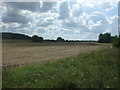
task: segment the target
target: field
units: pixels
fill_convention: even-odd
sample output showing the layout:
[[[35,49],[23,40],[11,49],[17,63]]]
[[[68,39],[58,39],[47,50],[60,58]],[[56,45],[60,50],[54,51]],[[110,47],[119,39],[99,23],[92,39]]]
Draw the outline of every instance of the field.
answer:
[[[3,88],[117,88],[119,87],[118,78],[118,65],[119,67],[118,60],[118,49],[114,48],[113,47],[112,49],[110,44],[100,44],[96,42],[76,42],[50,43],[16,43],[12,42],[14,43],[3,43],[2,47],[2,51],[3,75]]]
[[[61,43],[3,43],[2,48],[2,54],[3,62],[2,60],[3,66],[4,67],[10,67],[23,65],[32,63],[36,63],[45,61],[56,60],[62,58],[70,57],[71,56],[75,56],[79,54],[89,53],[90,52],[94,50],[100,49],[101,48],[106,46],[104,44],[104,46],[97,43],[91,42],[92,43],[84,42],[74,42],[76,43],[72,42],[65,42]]]

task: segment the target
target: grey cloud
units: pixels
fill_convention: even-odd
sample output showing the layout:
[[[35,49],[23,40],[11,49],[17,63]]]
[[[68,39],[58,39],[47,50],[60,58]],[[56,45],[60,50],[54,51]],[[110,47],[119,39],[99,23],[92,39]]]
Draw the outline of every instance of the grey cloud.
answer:
[[[73,19],[69,19],[65,21],[64,20],[62,24],[63,26],[74,27],[72,28],[78,27],[78,23],[72,20]]]
[[[43,2],[43,4],[39,11],[42,12],[46,12],[52,8],[55,4],[57,2]]]
[[[93,12],[90,18],[91,19],[96,23],[96,22],[101,20],[102,21],[105,23],[106,23],[106,17],[104,13],[100,12]]]
[[[78,17],[82,14],[82,10],[80,6],[78,5],[79,6],[74,5],[74,7],[72,9],[72,16],[74,17]]]
[[[108,2],[104,2],[103,4],[102,2],[102,8],[105,9],[111,9],[112,7],[112,5],[113,1],[112,3]]]
[[[74,17],[70,17],[70,16],[72,13],[70,7],[68,2],[61,3],[60,8],[58,3],[57,8],[56,8],[53,6],[55,5],[54,1],[53,3],[49,2],[43,2],[42,4],[38,3],[28,3],[30,2],[23,3],[17,2],[19,3],[6,3],[6,6],[8,10],[6,12],[2,18],[3,22],[8,23],[16,22],[22,24],[17,28],[19,29],[8,28],[8,31],[11,30],[11,32],[17,32],[17,30],[22,33],[32,34],[36,33],[48,38],[49,37],[53,38],[58,36],[59,35],[66,35],[67,38],[70,34],[71,35],[70,38],[74,38],[76,39],[77,37],[82,38],[92,38],[96,37],[96,35],[110,29],[110,26],[108,20],[107,21],[108,16],[103,10],[103,9],[96,7],[98,6],[92,8],[88,7],[85,9],[84,9],[85,6],[83,5],[84,7],[79,7],[83,10],[81,11],[85,11],[80,15],[79,10],[81,9],[75,8],[74,7],[73,16]],[[25,10],[31,13],[36,13],[30,15],[35,15],[35,16],[28,18],[26,14],[26,17],[25,15],[23,16],[20,12],[23,10]],[[48,15],[52,13],[58,13],[61,15],[56,17],[58,18],[54,18],[53,16],[55,15]],[[100,19],[102,24],[100,25],[94,25],[98,22],[96,21],[100,21]],[[38,18],[36,12],[42,13],[44,15],[38,15]],[[89,23],[92,27],[93,25],[92,29],[89,29]],[[91,19],[93,22],[91,25],[89,22]],[[103,7],[108,9],[110,7],[109,4],[107,7]],[[34,17],[37,17],[33,20],[35,21],[30,20]],[[84,12],[87,12],[87,15],[85,15],[84,16]],[[28,21],[31,21],[30,25],[29,25]],[[87,33],[93,33],[88,35],[87,34]],[[115,26],[115,24],[110,25],[113,26]],[[56,26],[58,28],[52,28]],[[46,13],[47,11],[51,11],[47,13]],[[55,19],[56,21],[58,23],[55,23]],[[54,7],[54,9],[53,11],[53,8],[51,7]],[[51,19],[53,17],[53,19],[52,21]],[[41,20],[42,18],[43,20],[42,22]],[[84,20],[85,22],[85,23],[83,22]],[[99,13],[102,12],[104,13]],[[39,19],[40,21],[38,22]],[[72,4],[71,6],[73,6]],[[97,10],[97,14],[96,12]],[[108,12],[107,10],[106,12]],[[114,13],[113,11],[112,13]],[[45,12],[45,16],[44,14]],[[9,8],[11,9],[8,9]],[[94,14],[91,14],[92,13]],[[59,19],[58,17],[59,16]]]
[[[8,7],[11,7],[12,9],[23,10],[28,10],[34,12],[46,12],[52,8],[55,3],[56,2],[42,2],[42,4],[39,2],[8,2],[4,4]]]
[[[37,33],[41,34],[42,33],[46,33],[47,31],[43,28],[38,28],[37,31]]]
[[[111,28],[111,33],[114,35],[118,34],[119,30],[118,32],[119,29],[118,25],[119,21],[118,23],[118,17],[116,16],[114,16],[112,20],[112,23],[110,24]]]
[[[50,19],[47,20],[47,18],[44,22],[44,20],[40,20],[36,25],[38,27],[46,27],[53,24],[54,20]]]
[[[90,15],[90,20],[92,20],[95,25],[98,21],[102,21],[101,22],[102,25],[94,26],[91,31],[94,33],[102,33],[109,29],[110,27],[110,25],[107,19],[108,19],[106,15],[104,13],[100,12],[93,12],[91,16]]]
[[[76,20],[72,19],[74,18],[70,18],[68,19],[63,21],[62,23],[63,27],[69,29],[73,29],[71,30],[76,29],[74,28],[81,30],[79,31],[89,32],[96,33],[96,34],[104,32],[108,29],[110,28],[109,22],[108,22],[107,18],[104,13],[99,12],[96,12],[92,13],[91,16],[90,14],[88,19],[86,19],[85,18],[83,19],[78,20],[79,18]],[[86,22],[86,23],[85,25],[83,21],[85,20]],[[97,22],[101,21],[100,24]],[[91,20],[93,23],[90,23]],[[91,27],[93,28],[90,28]]]
[[[14,22],[26,24],[27,23],[31,20],[30,19],[23,16],[19,14],[19,11],[15,10],[7,10],[6,12],[2,17],[2,22],[6,23],[10,23]]]
[[[8,7],[10,7],[14,9],[19,9],[24,10],[37,11],[35,10],[40,9],[40,3],[36,2],[8,2],[4,4]]]
[[[71,29],[78,29],[79,28],[81,30],[87,30],[87,29],[86,25],[84,25],[82,20],[74,20],[73,18],[69,18],[69,19],[63,21],[62,24],[64,28]]]
[[[62,34],[74,34],[76,32],[73,30],[68,30],[70,29],[66,30],[62,29],[60,31],[64,33]]]
[[[58,18],[62,19],[65,19],[70,17],[70,7],[68,3],[69,2],[63,2],[62,4],[61,2],[60,9],[60,13],[59,11],[60,17]]]
[[[7,9],[3,16],[2,17],[2,22],[6,23],[10,23],[14,22],[26,24],[30,21],[31,21],[32,17],[31,19],[24,16],[20,14],[20,11],[24,10],[28,10],[34,12],[46,12],[52,8],[55,3],[56,2],[44,2],[41,4],[38,2],[7,2],[3,4],[5,5],[3,6],[7,7]],[[50,23],[45,23],[48,24]]]

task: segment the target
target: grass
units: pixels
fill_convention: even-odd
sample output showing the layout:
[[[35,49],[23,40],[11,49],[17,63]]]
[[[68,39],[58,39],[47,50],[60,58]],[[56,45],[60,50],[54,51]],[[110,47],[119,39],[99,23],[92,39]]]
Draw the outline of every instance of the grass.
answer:
[[[22,67],[18,67],[11,69],[3,69],[3,88],[118,88],[119,85],[118,80],[118,49],[113,48],[115,49],[110,49],[93,52],[89,54],[79,55],[75,57],[72,57],[66,58],[51,62],[45,62],[40,64],[32,65],[27,65]]]

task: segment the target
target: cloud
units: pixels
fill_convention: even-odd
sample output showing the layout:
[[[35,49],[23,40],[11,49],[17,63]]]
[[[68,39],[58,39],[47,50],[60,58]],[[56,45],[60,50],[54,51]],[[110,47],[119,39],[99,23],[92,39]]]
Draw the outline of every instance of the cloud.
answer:
[[[89,15],[85,13],[82,14],[78,17],[72,17],[62,21],[62,25],[67,28],[74,29],[81,29],[79,30],[87,29],[87,24],[89,23],[87,23],[89,20]]]
[[[6,12],[2,17],[2,22],[6,23],[10,23],[14,22],[26,24],[27,23],[30,21],[30,18],[27,18],[19,14],[19,11],[15,10],[7,10]]]
[[[44,19],[46,20],[41,20],[35,25],[38,27],[46,27],[50,25],[52,25],[54,20],[50,19]]]
[[[105,22],[106,24],[106,15],[102,12],[93,12],[90,17],[90,19],[94,20],[92,21],[96,23],[98,21],[102,20],[104,24]]]
[[[0,11],[2,16],[1,18],[2,20],[2,25],[0,25],[0,27],[3,27],[3,31],[6,31],[15,32],[27,34],[33,36],[31,35],[37,34],[35,35],[41,36],[47,39],[55,39],[59,36],[63,37],[65,39],[86,39],[97,40],[97,38],[100,33],[109,32],[113,34],[113,35],[117,34],[117,10],[117,5],[116,3],[112,3],[94,2],[69,2],[51,2],[44,2],[40,3],[34,2],[29,3],[31,2],[22,3],[19,2],[15,3],[5,3],[4,6],[1,6],[0,7],[2,10]]]
[[[70,18],[71,19],[64,20],[62,23],[63,27],[64,26],[75,28],[78,27],[78,23],[76,22],[74,21],[76,20],[74,20]]]
[[[34,12],[40,9],[40,3],[36,2],[7,2],[4,4],[8,7],[13,8],[11,9],[23,10],[27,10],[34,11]]]
[[[77,4],[73,5],[71,12],[73,18],[74,17],[78,17],[82,14],[82,10],[81,5]]]
[[[56,2],[40,2],[42,3],[38,2],[7,2],[4,4],[8,7],[11,7],[12,9],[23,10],[28,10],[34,12],[46,12],[50,10]]]
[[[46,29],[42,27],[38,27],[36,30],[36,35],[40,35],[43,36],[41,35],[45,33],[49,31],[47,30]]]
[[[29,22],[30,20],[30,18],[27,18],[24,12],[21,13],[21,11],[28,11],[29,14],[32,14],[32,12],[36,12],[34,13],[38,12],[42,12],[41,13],[49,11],[53,6],[55,3],[55,2],[50,3],[52,2],[42,2],[42,4],[41,4],[38,2],[8,2],[10,3],[6,2],[8,3],[4,3],[4,5],[7,9],[2,18],[2,21],[6,23],[14,22],[23,23],[24,24]]]
[[[68,2],[62,2],[60,6],[60,13],[59,11],[60,16],[59,19],[65,19],[70,17],[70,7]]]
[[[111,21],[110,26],[110,31],[109,32],[113,35],[115,35],[119,32],[118,29],[119,31],[118,26],[118,16],[116,15],[117,16],[110,17]]]
[[[38,10],[41,12],[46,12],[50,10],[52,10],[50,9],[54,7],[53,6],[57,3],[55,2],[42,2],[42,5],[40,9]]]
[[[88,27],[90,30],[91,31],[95,33],[102,33],[106,31],[106,29],[108,29],[110,25],[109,24],[108,18],[107,17],[104,13],[100,12],[94,12],[90,15]]]

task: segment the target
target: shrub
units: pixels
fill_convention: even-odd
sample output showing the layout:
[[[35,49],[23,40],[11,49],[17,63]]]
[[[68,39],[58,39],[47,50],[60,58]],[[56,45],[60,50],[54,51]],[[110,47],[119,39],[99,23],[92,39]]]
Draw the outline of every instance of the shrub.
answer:
[[[120,47],[120,38],[115,38],[113,41],[113,46],[116,47]]]

